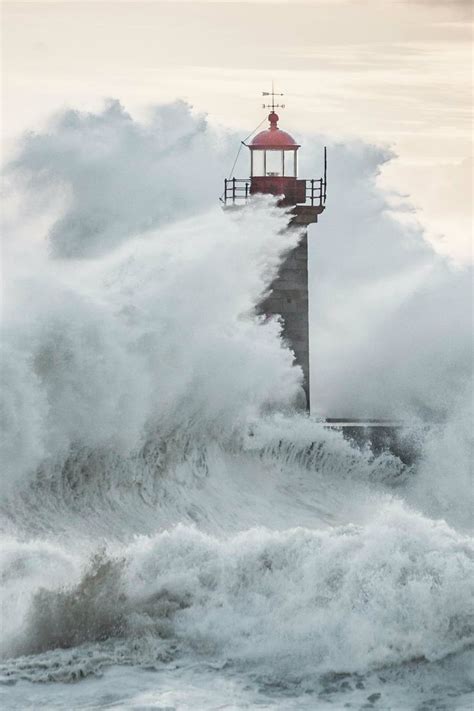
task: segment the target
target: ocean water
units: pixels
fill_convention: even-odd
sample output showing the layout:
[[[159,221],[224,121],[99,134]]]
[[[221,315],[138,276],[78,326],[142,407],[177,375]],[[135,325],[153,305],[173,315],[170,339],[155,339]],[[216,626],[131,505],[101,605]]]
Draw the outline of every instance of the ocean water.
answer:
[[[296,237],[283,231],[287,217],[268,200],[257,200],[244,212],[231,216],[209,205],[212,181],[181,206],[183,161],[195,171],[209,169],[226,155],[226,140],[181,105],[157,109],[149,127],[138,124],[113,103],[99,115],[64,114],[47,131],[26,137],[7,172],[13,178],[5,230],[5,276],[2,347],[2,470],[1,532],[2,622],[0,701],[4,709],[155,709],[179,711],[222,709],[469,709],[473,704],[474,552],[472,537],[472,402],[466,312],[441,319],[438,306],[448,289],[463,300],[467,273],[442,262],[421,243],[420,232],[390,223],[388,248],[377,253],[381,275],[395,262],[399,281],[387,285],[392,300],[372,307],[372,323],[392,323],[391,345],[398,333],[399,355],[391,383],[366,375],[365,322],[339,304],[334,331],[328,331],[327,312],[312,324],[321,337],[320,357],[344,343],[345,369],[337,357],[325,361],[320,404],[360,403],[364,413],[404,417],[404,434],[418,454],[408,465],[389,450],[377,453],[349,441],[320,420],[295,411],[302,376],[281,338],[278,320],[260,321],[252,311]],[[358,145],[348,153],[346,166],[366,165],[358,186],[383,244],[387,217],[374,204],[373,174],[385,159]],[[369,277],[355,262],[359,291],[368,304]],[[359,334],[351,352],[339,333],[344,322]],[[382,369],[385,341],[371,340]],[[319,304],[330,298],[330,284],[322,279]],[[326,228],[336,241],[341,228],[330,223]],[[122,175],[133,155],[133,175]]]

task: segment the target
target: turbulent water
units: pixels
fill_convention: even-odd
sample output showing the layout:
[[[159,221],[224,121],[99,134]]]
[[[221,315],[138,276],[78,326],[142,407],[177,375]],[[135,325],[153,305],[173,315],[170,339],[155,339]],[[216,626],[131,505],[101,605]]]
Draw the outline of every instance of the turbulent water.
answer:
[[[423,241],[421,228],[404,226],[389,215],[373,179],[386,154],[368,146],[333,147],[345,169],[333,177],[347,203],[321,230],[320,267],[324,272],[313,289],[313,330],[319,337],[320,406],[360,408],[364,415],[404,416],[404,436],[417,456],[408,464],[389,451],[374,452],[294,410],[302,378],[281,338],[279,320],[259,321],[252,310],[297,236],[284,231],[286,216],[266,199],[233,216],[212,207],[217,186],[203,180],[192,195],[186,193],[188,173],[220,174],[217,166],[228,157],[232,137],[215,131],[181,104],[157,109],[149,124],[139,124],[114,102],[97,116],[69,112],[55,119],[46,132],[26,136],[7,171],[11,181],[5,229],[5,276],[2,347],[2,589],[1,702],[4,709],[295,709],[468,709],[473,703],[472,647],[474,642],[472,513],[469,313],[460,308],[469,294],[467,272],[440,261]],[[327,278],[330,243],[337,255],[344,240],[347,245],[346,277]],[[361,248],[376,262],[386,283],[385,298],[374,301],[373,265],[360,266]],[[343,213],[354,219],[354,209],[362,226],[341,228]],[[443,318],[438,304],[460,307]],[[355,317],[365,303],[371,317]],[[340,297],[353,288],[355,296],[348,303]]]

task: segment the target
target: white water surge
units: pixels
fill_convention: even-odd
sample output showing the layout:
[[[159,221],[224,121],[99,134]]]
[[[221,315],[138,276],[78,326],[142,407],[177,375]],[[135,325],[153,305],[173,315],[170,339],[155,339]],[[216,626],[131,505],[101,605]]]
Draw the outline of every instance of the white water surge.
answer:
[[[313,269],[313,331],[320,336],[314,353],[321,407],[360,407],[364,415],[403,415],[419,456],[409,467],[389,451],[375,454],[293,410],[302,378],[281,338],[278,321],[261,322],[252,311],[296,236],[283,232],[286,216],[268,200],[259,200],[234,216],[213,207],[222,165],[227,160],[233,138],[215,131],[181,104],[156,109],[149,124],[139,124],[115,102],[96,116],[69,112],[55,120],[47,133],[27,136],[7,172],[11,179],[4,245],[5,273],[2,348],[2,592],[1,701],[5,709],[340,709],[463,709],[472,703],[474,549],[470,535],[472,515],[469,310],[461,306],[469,295],[468,274],[433,255],[419,228],[406,228],[391,215],[373,179],[386,155],[371,146],[335,147],[334,190],[341,200],[336,216],[329,208],[312,236],[321,240],[320,266]],[[456,322],[439,312],[447,292],[456,310]],[[202,178],[193,194],[187,190],[189,176]],[[337,264],[352,279],[327,275]],[[356,206],[362,227],[348,225]],[[373,263],[387,284],[374,284]],[[346,262],[340,263],[341,244],[346,244]]]

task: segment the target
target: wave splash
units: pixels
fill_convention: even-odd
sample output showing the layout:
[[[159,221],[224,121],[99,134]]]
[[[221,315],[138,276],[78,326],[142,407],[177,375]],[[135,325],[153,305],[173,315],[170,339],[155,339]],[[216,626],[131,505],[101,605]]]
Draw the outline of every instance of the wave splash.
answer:
[[[326,403],[363,402],[364,414],[375,414],[388,399],[419,441],[419,459],[409,468],[391,453],[358,448],[318,420],[295,412],[302,377],[281,337],[278,319],[263,322],[254,316],[254,307],[268,288],[284,253],[298,237],[283,230],[288,217],[269,200],[257,200],[245,211],[229,215],[209,207],[214,186],[205,182],[177,220],[174,215],[185,180],[169,159],[171,147],[201,175],[206,154],[222,157],[226,141],[183,105],[157,110],[149,127],[139,126],[115,103],[97,117],[68,113],[45,135],[28,138],[10,170],[22,179],[27,200],[40,193],[51,214],[8,218],[5,256],[8,263],[2,343],[3,388],[2,607],[5,619],[2,649],[4,681],[64,681],[105,674],[116,663],[172,675],[185,668],[179,684],[191,683],[192,669],[255,686],[253,700],[295,689],[328,694],[371,685],[380,697],[380,673],[395,689],[417,669],[430,689],[443,677],[445,698],[457,664],[457,695],[467,693],[469,683],[464,661],[474,641],[471,615],[473,548],[469,537],[472,496],[469,474],[470,451],[467,351],[460,323],[451,333],[453,363],[444,355],[419,379],[416,363],[396,370],[397,396],[392,403],[376,374],[372,381],[357,360],[366,347],[342,348],[345,361],[355,364],[350,378],[338,359],[325,358],[324,383],[339,383]],[[466,276],[440,264],[414,232],[395,242],[402,227],[391,221],[387,250],[376,252],[383,271],[396,262],[403,275],[390,292],[390,310],[418,329],[431,308],[426,294],[436,292],[435,306],[450,283],[463,295]],[[358,209],[372,210],[376,193],[381,244],[388,217],[379,210],[384,198],[374,187],[374,176],[386,156],[359,146],[345,155],[354,169],[365,161],[365,171],[355,187]],[[113,208],[125,185],[109,176],[129,160],[127,149],[142,157],[135,192],[148,191],[143,199]],[[321,316],[315,331],[323,336],[319,355],[335,353],[334,333]],[[104,201],[86,189],[96,170],[103,177]],[[443,346],[430,325],[425,338],[434,355]],[[331,291],[327,279],[316,293],[325,313]],[[60,215],[44,195],[60,186]],[[329,226],[339,250],[342,228],[338,222]],[[91,162],[89,149],[102,140],[102,153]],[[30,220],[48,239],[33,239]],[[418,261],[413,273],[403,272],[408,258]],[[327,262],[329,249],[322,230],[322,253]],[[158,190],[168,172],[172,177],[163,193]]]

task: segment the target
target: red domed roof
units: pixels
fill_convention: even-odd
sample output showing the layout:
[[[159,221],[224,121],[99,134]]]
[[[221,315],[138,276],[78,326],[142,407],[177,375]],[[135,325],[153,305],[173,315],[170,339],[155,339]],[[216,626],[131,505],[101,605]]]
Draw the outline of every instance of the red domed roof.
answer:
[[[287,148],[298,148],[299,146],[291,135],[286,132],[279,129],[277,123],[279,119],[278,115],[274,112],[271,112],[268,117],[270,124],[270,128],[262,131],[255,136],[250,145],[251,149],[255,148],[259,149],[270,148],[278,148],[282,149]]]

